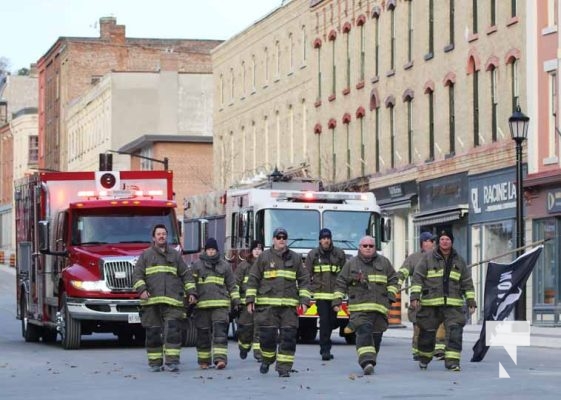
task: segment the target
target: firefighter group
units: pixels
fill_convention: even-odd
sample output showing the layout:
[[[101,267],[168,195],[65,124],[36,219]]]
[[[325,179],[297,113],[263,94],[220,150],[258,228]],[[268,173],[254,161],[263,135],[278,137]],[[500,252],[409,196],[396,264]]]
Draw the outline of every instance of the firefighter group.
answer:
[[[272,365],[281,378],[289,377],[292,371],[298,335],[298,307],[304,314],[314,299],[319,317],[319,343],[321,360],[330,362],[334,357],[331,351],[331,332],[337,325],[337,315],[344,298],[348,299],[349,322],[344,332],[356,334],[357,362],[365,375],[373,375],[384,332],[388,327],[389,310],[399,291],[410,281],[410,300],[409,317],[413,325],[412,354],[421,370],[426,370],[432,359],[444,360],[445,369],[459,372],[463,330],[466,321],[465,304],[471,315],[477,307],[471,273],[462,257],[453,248],[453,233],[445,228],[436,235],[424,231],[420,236],[420,250],[410,255],[397,272],[387,258],[377,252],[375,239],[371,235],[360,238],[357,256],[347,259],[344,252],[333,244],[332,231],[326,228],[320,229],[318,246],[309,252],[303,264],[301,256],[287,247],[289,232],[281,227],[275,229],[272,236],[272,246],[266,250],[260,241],[251,242],[248,256],[233,272],[230,264],[219,254],[217,241],[213,238],[208,239],[198,261],[187,267],[178,251],[168,245],[166,225],[155,225],[152,230],[152,245],[141,254],[134,268],[133,281],[141,303],[141,322],[146,331],[146,351],[150,370],[156,372],[164,370],[179,371],[182,338],[180,321],[185,317],[186,303],[194,309],[193,318],[197,333],[196,350],[199,369],[225,369],[228,363],[227,338],[230,316],[235,314],[238,325],[237,335],[240,359],[245,359],[252,350],[254,358],[260,362],[259,372],[266,375]]]

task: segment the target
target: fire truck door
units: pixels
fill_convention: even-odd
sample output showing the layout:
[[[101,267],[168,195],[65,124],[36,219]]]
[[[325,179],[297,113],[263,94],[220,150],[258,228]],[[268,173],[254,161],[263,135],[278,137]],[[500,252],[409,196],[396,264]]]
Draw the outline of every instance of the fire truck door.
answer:
[[[66,243],[68,237],[68,214],[66,211],[58,212],[55,223],[53,240],[54,244],[54,252],[65,252],[67,248]],[[47,271],[46,269],[47,276],[50,276],[50,280],[48,280],[48,286],[46,290],[48,297],[57,291],[57,283],[60,277],[61,272],[67,264],[67,257],[61,256],[53,256],[53,262],[52,269],[47,264]]]

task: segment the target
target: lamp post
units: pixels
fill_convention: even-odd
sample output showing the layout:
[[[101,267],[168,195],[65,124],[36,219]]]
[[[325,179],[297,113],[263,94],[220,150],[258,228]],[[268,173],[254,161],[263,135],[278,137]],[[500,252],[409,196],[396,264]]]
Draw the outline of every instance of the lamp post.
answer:
[[[516,110],[509,119],[509,126],[512,138],[516,144],[516,174],[517,178],[516,182],[516,247],[520,250],[517,250],[516,255],[518,257],[523,254],[524,238],[523,194],[522,148],[523,142],[527,139],[528,127],[530,118],[521,112],[520,106],[517,106]],[[526,319],[526,292],[525,287],[515,309],[515,319],[521,321]]]

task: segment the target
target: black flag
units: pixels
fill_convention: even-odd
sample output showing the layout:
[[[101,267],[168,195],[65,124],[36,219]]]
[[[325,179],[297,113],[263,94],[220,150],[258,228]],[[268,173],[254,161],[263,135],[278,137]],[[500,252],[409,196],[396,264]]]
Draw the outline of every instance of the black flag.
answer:
[[[523,292],[523,288],[532,271],[543,248],[543,244],[522,255],[509,264],[502,264],[489,262],[486,276],[484,298],[484,319],[480,337],[473,347],[473,354],[471,362],[477,362],[482,361],[489,348],[486,344],[485,331],[485,325],[486,321],[501,321],[506,319],[514,308]]]

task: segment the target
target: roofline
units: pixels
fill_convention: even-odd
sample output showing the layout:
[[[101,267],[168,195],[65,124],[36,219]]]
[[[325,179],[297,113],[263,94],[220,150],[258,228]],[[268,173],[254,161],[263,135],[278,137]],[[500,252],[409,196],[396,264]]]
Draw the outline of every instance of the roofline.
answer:
[[[183,135],[161,134],[149,134],[141,136],[126,144],[120,147],[117,151],[124,152],[128,152],[128,153],[140,150],[148,144],[158,142],[187,143],[194,143],[213,144],[213,137],[209,136],[193,135]]]

